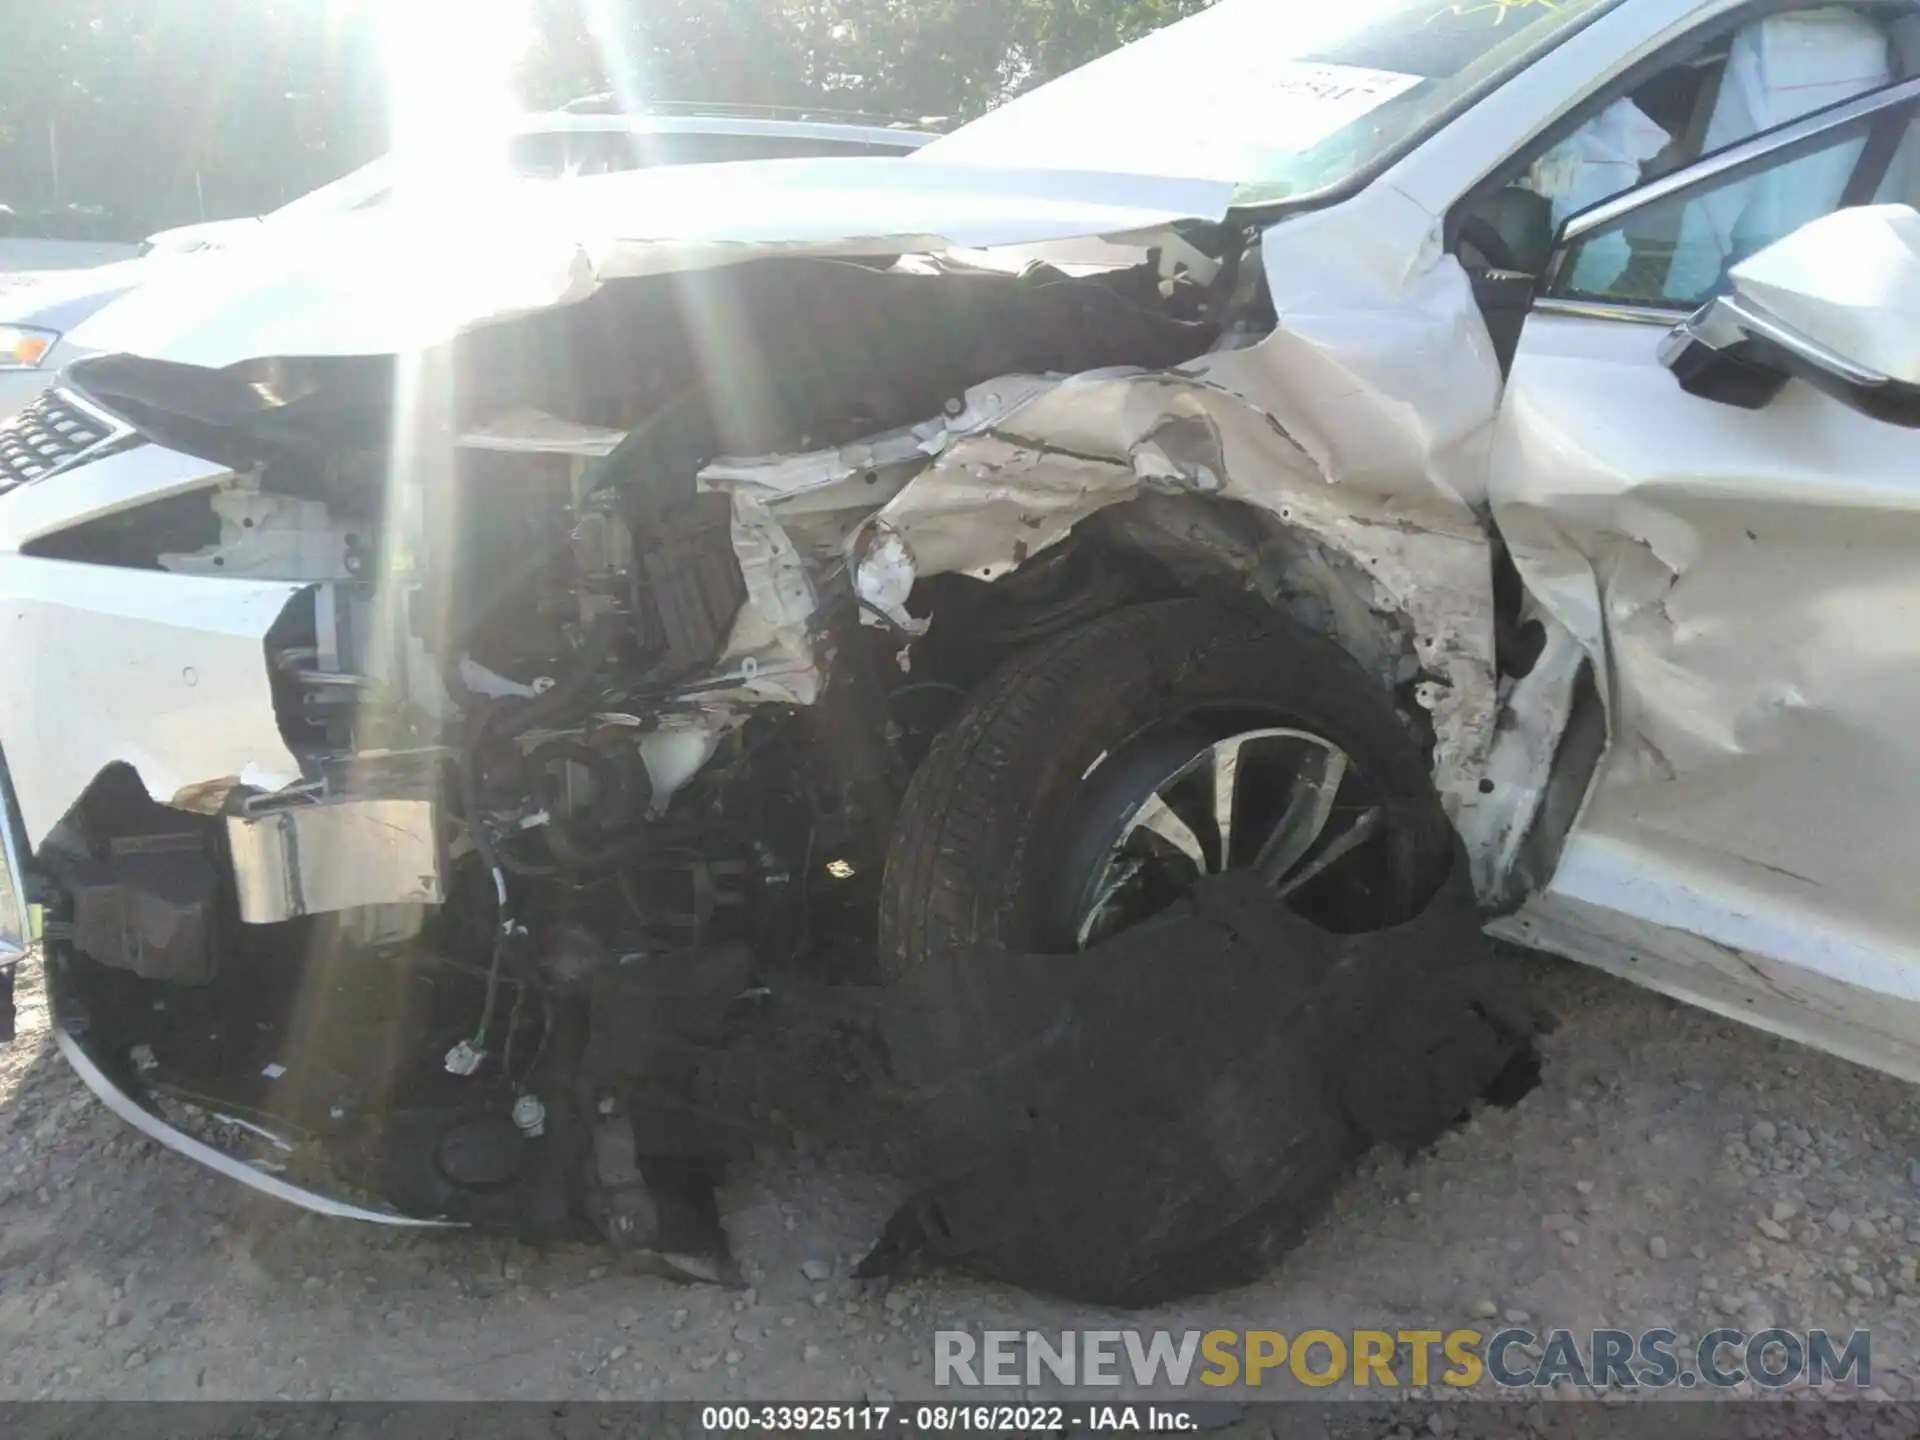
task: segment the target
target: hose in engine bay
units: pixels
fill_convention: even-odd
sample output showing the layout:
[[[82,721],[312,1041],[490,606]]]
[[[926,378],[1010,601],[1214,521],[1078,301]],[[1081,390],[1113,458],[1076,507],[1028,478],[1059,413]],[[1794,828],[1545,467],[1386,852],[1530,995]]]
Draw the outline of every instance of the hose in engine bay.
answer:
[[[595,620],[567,669],[549,689],[528,699],[481,705],[468,725],[460,753],[460,781],[467,828],[477,856],[494,884],[497,917],[482,1016],[468,1048],[477,1056],[484,1056],[497,1009],[500,974],[508,950],[525,932],[513,914],[505,867],[489,831],[481,803],[478,756],[489,739],[510,739],[541,723],[558,717],[589,688],[611,652],[618,634],[619,617],[605,614]]]

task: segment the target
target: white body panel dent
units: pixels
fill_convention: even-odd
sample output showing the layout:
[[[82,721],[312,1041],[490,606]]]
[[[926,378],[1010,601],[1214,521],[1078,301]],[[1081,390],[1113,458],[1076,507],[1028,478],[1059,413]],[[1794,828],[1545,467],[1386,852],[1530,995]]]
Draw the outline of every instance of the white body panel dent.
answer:
[[[1061,540],[1093,513],[1147,494],[1202,496],[1247,503],[1346,560],[1368,579],[1370,609],[1406,621],[1423,681],[1415,693],[1433,717],[1435,782],[1454,817],[1509,798],[1481,796],[1478,784],[1497,716],[1489,542],[1474,508],[1501,386],[1498,368],[1463,271],[1439,249],[1433,220],[1396,193],[1373,191],[1348,205],[1267,231],[1264,261],[1281,323],[1256,346],[1219,350],[1169,372],[1101,371],[1072,377],[1006,376],[971,388],[958,414],[830,452],[715,462],[702,484],[734,495],[737,543],[755,608],[789,634],[811,613],[810,597],[770,591],[784,567],[768,544],[767,524],[869,474],[892,495],[848,541],[858,591],[871,608],[910,630],[902,605],[914,578],[956,572],[994,581]]]
[[[1751,986],[1733,1013],[1849,1055],[1869,1041],[1841,1042],[1807,1027],[1870,1018],[1873,1004],[1920,1006],[1920,894],[1911,882],[1920,858],[1920,735],[1910,722],[1920,702],[1919,500],[1909,431],[1871,421],[1797,381],[1763,410],[1748,411],[1685,395],[1654,358],[1662,328],[1537,315],[1529,319],[1495,453],[1492,495],[1497,519],[1532,594],[1588,648],[1609,708],[1610,742],[1555,878],[1525,913],[1578,916],[1549,948],[1609,966],[1614,938],[1584,950],[1579,936],[1628,934],[1640,968],[1621,971],[1717,1009],[1728,985]],[[1787,1007],[1770,1021],[1751,1010],[1768,993],[1791,994],[1810,1008],[1798,1021]],[[1920,1009],[1887,1010],[1875,1027],[1920,1037]],[[1700,944],[1740,957],[1711,976],[1699,966]],[[1795,973],[1848,988],[1826,1004]],[[1643,966],[1655,955],[1670,967],[1656,983]],[[1920,1069],[1881,1057],[1869,1062],[1920,1076]]]
[[[131,764],[154,800],[202,810],[216,808],[226,789],[241,783],[272,791],[299,779],[299,767],[279,734],[268,677],[264,637],[301,585],[181,576],[0,554],[0,651],[11,674],[31,680],[0,688],[0,735],[31,848],[37,848],[102,770],[117,761]]]

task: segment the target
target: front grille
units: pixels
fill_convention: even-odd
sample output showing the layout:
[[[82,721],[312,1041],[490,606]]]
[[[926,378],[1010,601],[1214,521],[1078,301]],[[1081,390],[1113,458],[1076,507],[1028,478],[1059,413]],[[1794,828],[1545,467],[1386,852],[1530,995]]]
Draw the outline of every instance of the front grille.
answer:
[[[74,466],[123,440],[132,429],[67,391],[51,387],[13,417],[0,424],[0,495],[18,486],[43,479]]]

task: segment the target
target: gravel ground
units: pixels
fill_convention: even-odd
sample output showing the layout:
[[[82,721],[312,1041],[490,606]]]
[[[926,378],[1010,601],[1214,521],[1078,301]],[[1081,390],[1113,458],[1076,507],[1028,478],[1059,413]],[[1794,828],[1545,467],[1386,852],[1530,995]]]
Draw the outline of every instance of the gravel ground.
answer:
[[[931,1332],[947,1328],[1492,1328],[1494,1315],[1544,1326],[1669,1326],[1690,1337],[1716,1325],[1873,1328],[1874,1378],[1890,1397],[1920,1399],[1920,1092],[1894,1080],[1721,1021],[1569,965],[1529,958],[1522,969],[1539,1005],[1556,1016],[1542,1086],[1511,1111],[1487,1111],[1414,1162],[1376,1155],[1299,1249],[1260,1284],[1129,1317],[951,1277],[866,1286],[848,1277],[897,1195],[850,1138],[801,1133],[739,1171],[722,1200],[750,1290],[678,1287],[589,1246],[546,1248],[462,1235],[417,1235],[318,1219],[255,1197],[148,1143],[101,1108],[73,1079],[47,1039],[39,987],[23,978],[22,1038],[0,1054],[0,1398],[347,1399],[443,1398],[932,1399]],[[1403,1422],[1438,1435],[1452,1424],[1429,1403]]]

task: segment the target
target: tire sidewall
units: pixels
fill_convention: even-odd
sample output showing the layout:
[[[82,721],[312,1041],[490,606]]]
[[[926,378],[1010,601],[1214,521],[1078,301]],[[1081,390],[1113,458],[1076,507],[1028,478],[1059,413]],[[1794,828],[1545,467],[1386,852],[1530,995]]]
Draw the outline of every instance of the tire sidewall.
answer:
[[[1396,874],[1416,910],[1447,873],[1452,838],[1428,776],[1425,754],[1390,696],[1344,649],[1278,615],[1184,599],[1130,607],[1068,631],[1014,657],[990,679],[940,736],[907,792],[888,865],[881,914],[881,966],[897,973],[916,964],[934,946],[981,944],[1016,950],[1035,948],[1036,927],[1074,803],[1091,771],[1129,742],[1197,710],[1245,707],[1337,743],[1377,788],[1388,808]],[[987,819],[961,831],[930,811],[962,791]]]

